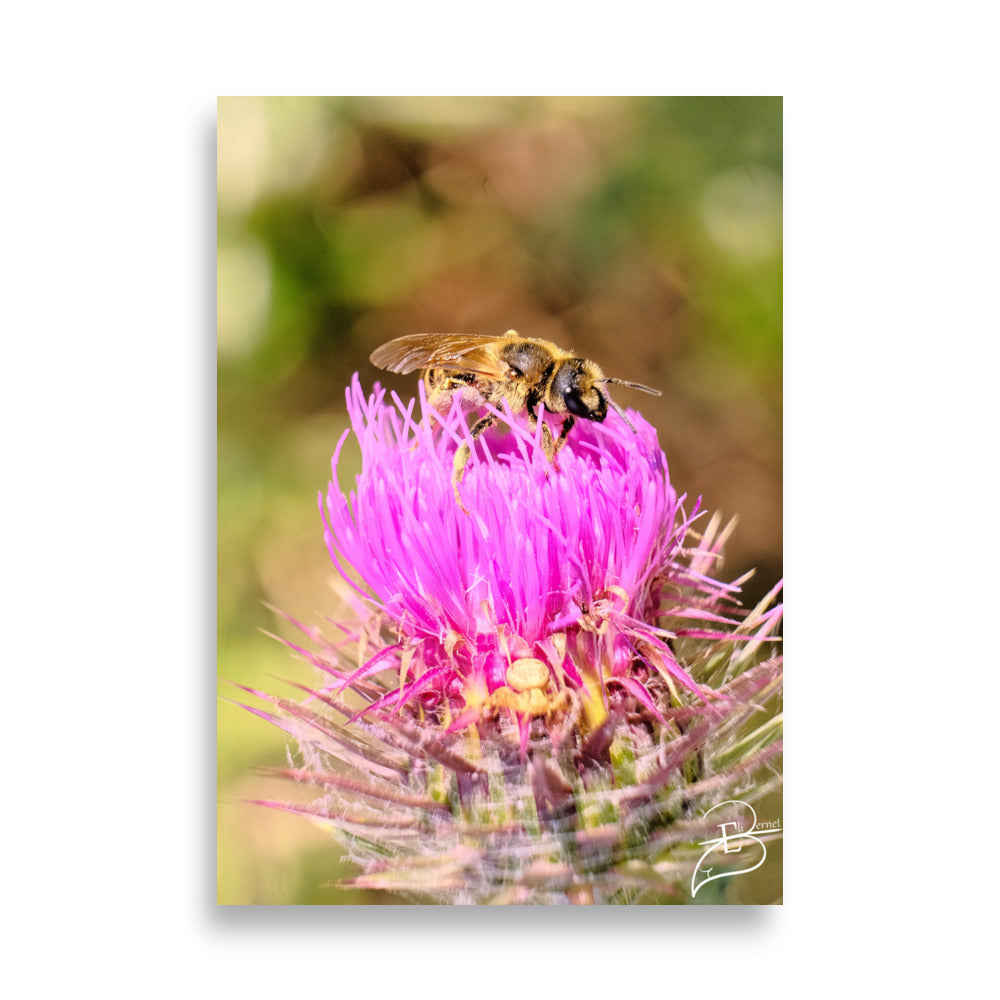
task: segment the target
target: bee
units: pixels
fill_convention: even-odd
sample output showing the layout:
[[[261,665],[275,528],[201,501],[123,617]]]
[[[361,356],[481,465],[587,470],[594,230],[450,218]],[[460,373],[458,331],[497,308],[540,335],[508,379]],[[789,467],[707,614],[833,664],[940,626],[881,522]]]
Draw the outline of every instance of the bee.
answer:
[[[635,433],[635,429],[622,410],[601,387],[613,383],[658,396],[660,391],[640,384],[606,377],[595,362],[573,356],[548,340],[523,337],[512,329],[499,337],[458,334],[416,334],[399,337],[377,348],[369,357],[373,365],[401,375],[421,370],[429,404],[442,413],[448,409],[457,393],[469,410],[489,403],[497,408],[505,399],[514,413],[527,413],[531,428],[536,427],[538,406],[543,405],[547,413],[566,414],[558,439],[554,439],[548,426],[543,424],[542,441],[547,458],[553,462],[578,418],[602,423],[610,405]],[[459,485],[471,453],[470,443],[464,443],[456,452],[453,468],[453,487],[460,506]],[[476,421],[469,433],[472,443],[498,419],[489,414]]]

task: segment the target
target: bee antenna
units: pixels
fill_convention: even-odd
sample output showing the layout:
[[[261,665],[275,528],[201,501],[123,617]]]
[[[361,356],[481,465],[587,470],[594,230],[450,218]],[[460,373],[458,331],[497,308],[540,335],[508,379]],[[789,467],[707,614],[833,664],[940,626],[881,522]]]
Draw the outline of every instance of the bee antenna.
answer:
[[[604,383],[621,385],[633,389],[638,390],[651,395],[658,396],[662,395],[661,391],[644,385],[624,380],[612,378],[606,378],[599,381]]]
[[[634,434],[638,434],[634,426],[628,418],[622,408],[612,399],[610,397],[606,397],[608,402],[611,406],[621,417]]]

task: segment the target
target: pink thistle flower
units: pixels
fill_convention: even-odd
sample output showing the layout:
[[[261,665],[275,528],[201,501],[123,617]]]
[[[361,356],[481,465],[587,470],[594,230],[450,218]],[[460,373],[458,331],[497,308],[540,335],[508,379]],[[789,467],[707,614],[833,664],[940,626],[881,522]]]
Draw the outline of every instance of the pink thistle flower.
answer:
[[[638,414],[630,413],[635,432],[614,414],[605,423],[579,422],[554,468],[540,447],[541,423],[533,433],[507,411],[502,428],[479,438],[460,488],[468,514],[454,502],[451,457],[468,432],[458,400],[449,413],[415,420],[412,403],[388,405],[381,389],[366,399],[356,377],[346,397],[353,430],[362,447],[362,471],[348,500],[336,485],[337,465],[347,431],[333,456],[334,478],[322,507],[330,556],[347,579],[351,569],[361,578],[356,594],[379,609],[398,629],[398,643],[351,675],[352,681],[406,658],[414,668],[384,703],[397,706],[417,697],[425,707],[446,709],[463,722],[473,718],[462,710],[507,685],[508,668],[518,659],[535,658],[546,664],[556,689],[576,692],[592,727],[607,717],[607,683],[617,681],[656,713],[646,682],[655,677],[703,694],[671,650],[670,639],[684,635],[719,636],[718,624],[737,624],[712,609],[725,604],[735,588],[714,581],[681,558],[699,506],[687,515],[669,477],[653,428]],[[666,615],[681,622],[669,632],[657,622]],[[717,555],[710,547],[697,553],[705,564]]]
[[[715,517],[698,534],[699,501],[688,512],[672,485],[654,430],[640,415],[577,424],[554,464],[545,457],[540,429],[509,412],[476,442],[459,488],[466,513],[454,498],[452,457],[469,435],[459,401],[444,415],[397,399],[378,388],[367,398],[356,375],[346,395],[351,425],[333,454],[333,481],[320,503],[329,553],[350,589],[356,624],[338,623],[343,638],[331,643],[317,629],[300,626],[318,651],[293,646],[328,678],[300,704],[250,690],[278,710],[249,709],[295,736],[306,764],[280,773],[323,789],[313,807],[266,802],[331,824],[365,872],[353,884],[408,892],[452,902],[622,901],[641,890],[673,893],[697,866],[698,843],[713,826],[704,815],[736,791],[746,803],[777,785],[772,763],[781,750],[779,717],[764,706],[781,696],[781,657],[758,658],[780,624],[779,585],[749,614],[738,603],[739,584],[715,581],[725,533]],[[362,470],[348,497],[336,483],[341,450],[352,431],[361,446]]]

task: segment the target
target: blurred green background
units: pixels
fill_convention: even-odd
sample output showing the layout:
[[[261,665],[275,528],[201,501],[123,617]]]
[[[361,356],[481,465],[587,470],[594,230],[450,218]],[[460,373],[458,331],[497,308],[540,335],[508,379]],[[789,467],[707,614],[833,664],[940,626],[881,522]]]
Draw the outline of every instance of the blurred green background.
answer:
[[[676,489],[740,521],[727,549],[725,578],[758,568],[744,594],[751,605],[781,576],[782,106],[778,97],[652,98],[232,98],[218,101],[218,671],[222,698],[235,696],[229,680],[291,694],[279,677],[310,681],[310,672],[261,629],[293,637],[265,601],[308,623],[337,614],[316,498],[329,479],[331,454],[344,424],[344,389],[355,370],[367,388],[376,379],[410,397],[417,379],[376,372],[366,360],[374,347],[401,334],[430,331],[499,334],[510,328],[557,343],[599,363],[607,374],[661,388],[659,399],[618,388],[615,399],[640,410],[657,427]],[[348,874],[330,837],[302,819],[241,803],[246,797],[291,797],[295,787],[259,775],[254,769],[285,763],[283,733],[221,699],[218,711],[218,902],[227,904],[397,902],[369,893],[346,893],[329,885]],[[774,865],[730,884],[732,902],[771,900],[780,892],[777,844]]]

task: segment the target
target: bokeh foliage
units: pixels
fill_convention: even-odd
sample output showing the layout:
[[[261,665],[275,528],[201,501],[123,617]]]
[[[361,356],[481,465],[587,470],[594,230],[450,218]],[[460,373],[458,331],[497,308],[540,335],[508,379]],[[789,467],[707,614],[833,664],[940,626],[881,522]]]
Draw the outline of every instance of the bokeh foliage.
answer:
[[[728,547],[725,577],[759,569],[745,591],[751,604],[781,576],[782,106],[776,97],[710,98],[220,98],[218,106],[218,633],[220,678],[287,692],[273,676],[308,679],[308,671],[259,628],[290,635],[264,601],[308,622],[336,615],[315,495],[325,486],[333,447],[344,425],[344,389],[353,371],[412,396],[416,379],[376,372],[366,360],[372,348],[398,335],[420,331],[519,332],[552,340],[598,362],[608,374],[653,385],[665,393],[659,400],[618,390],[617,401],[639,408],[658,429],[676,488],[741,522]],[[284,739],[261,722],[223,701],[219,710],[219,901],[229,903],[359,902],[378,899],[322,887],[343,874],[329,839],[303,821],[238,803],[275,790],[252,769],[284,761]]]

